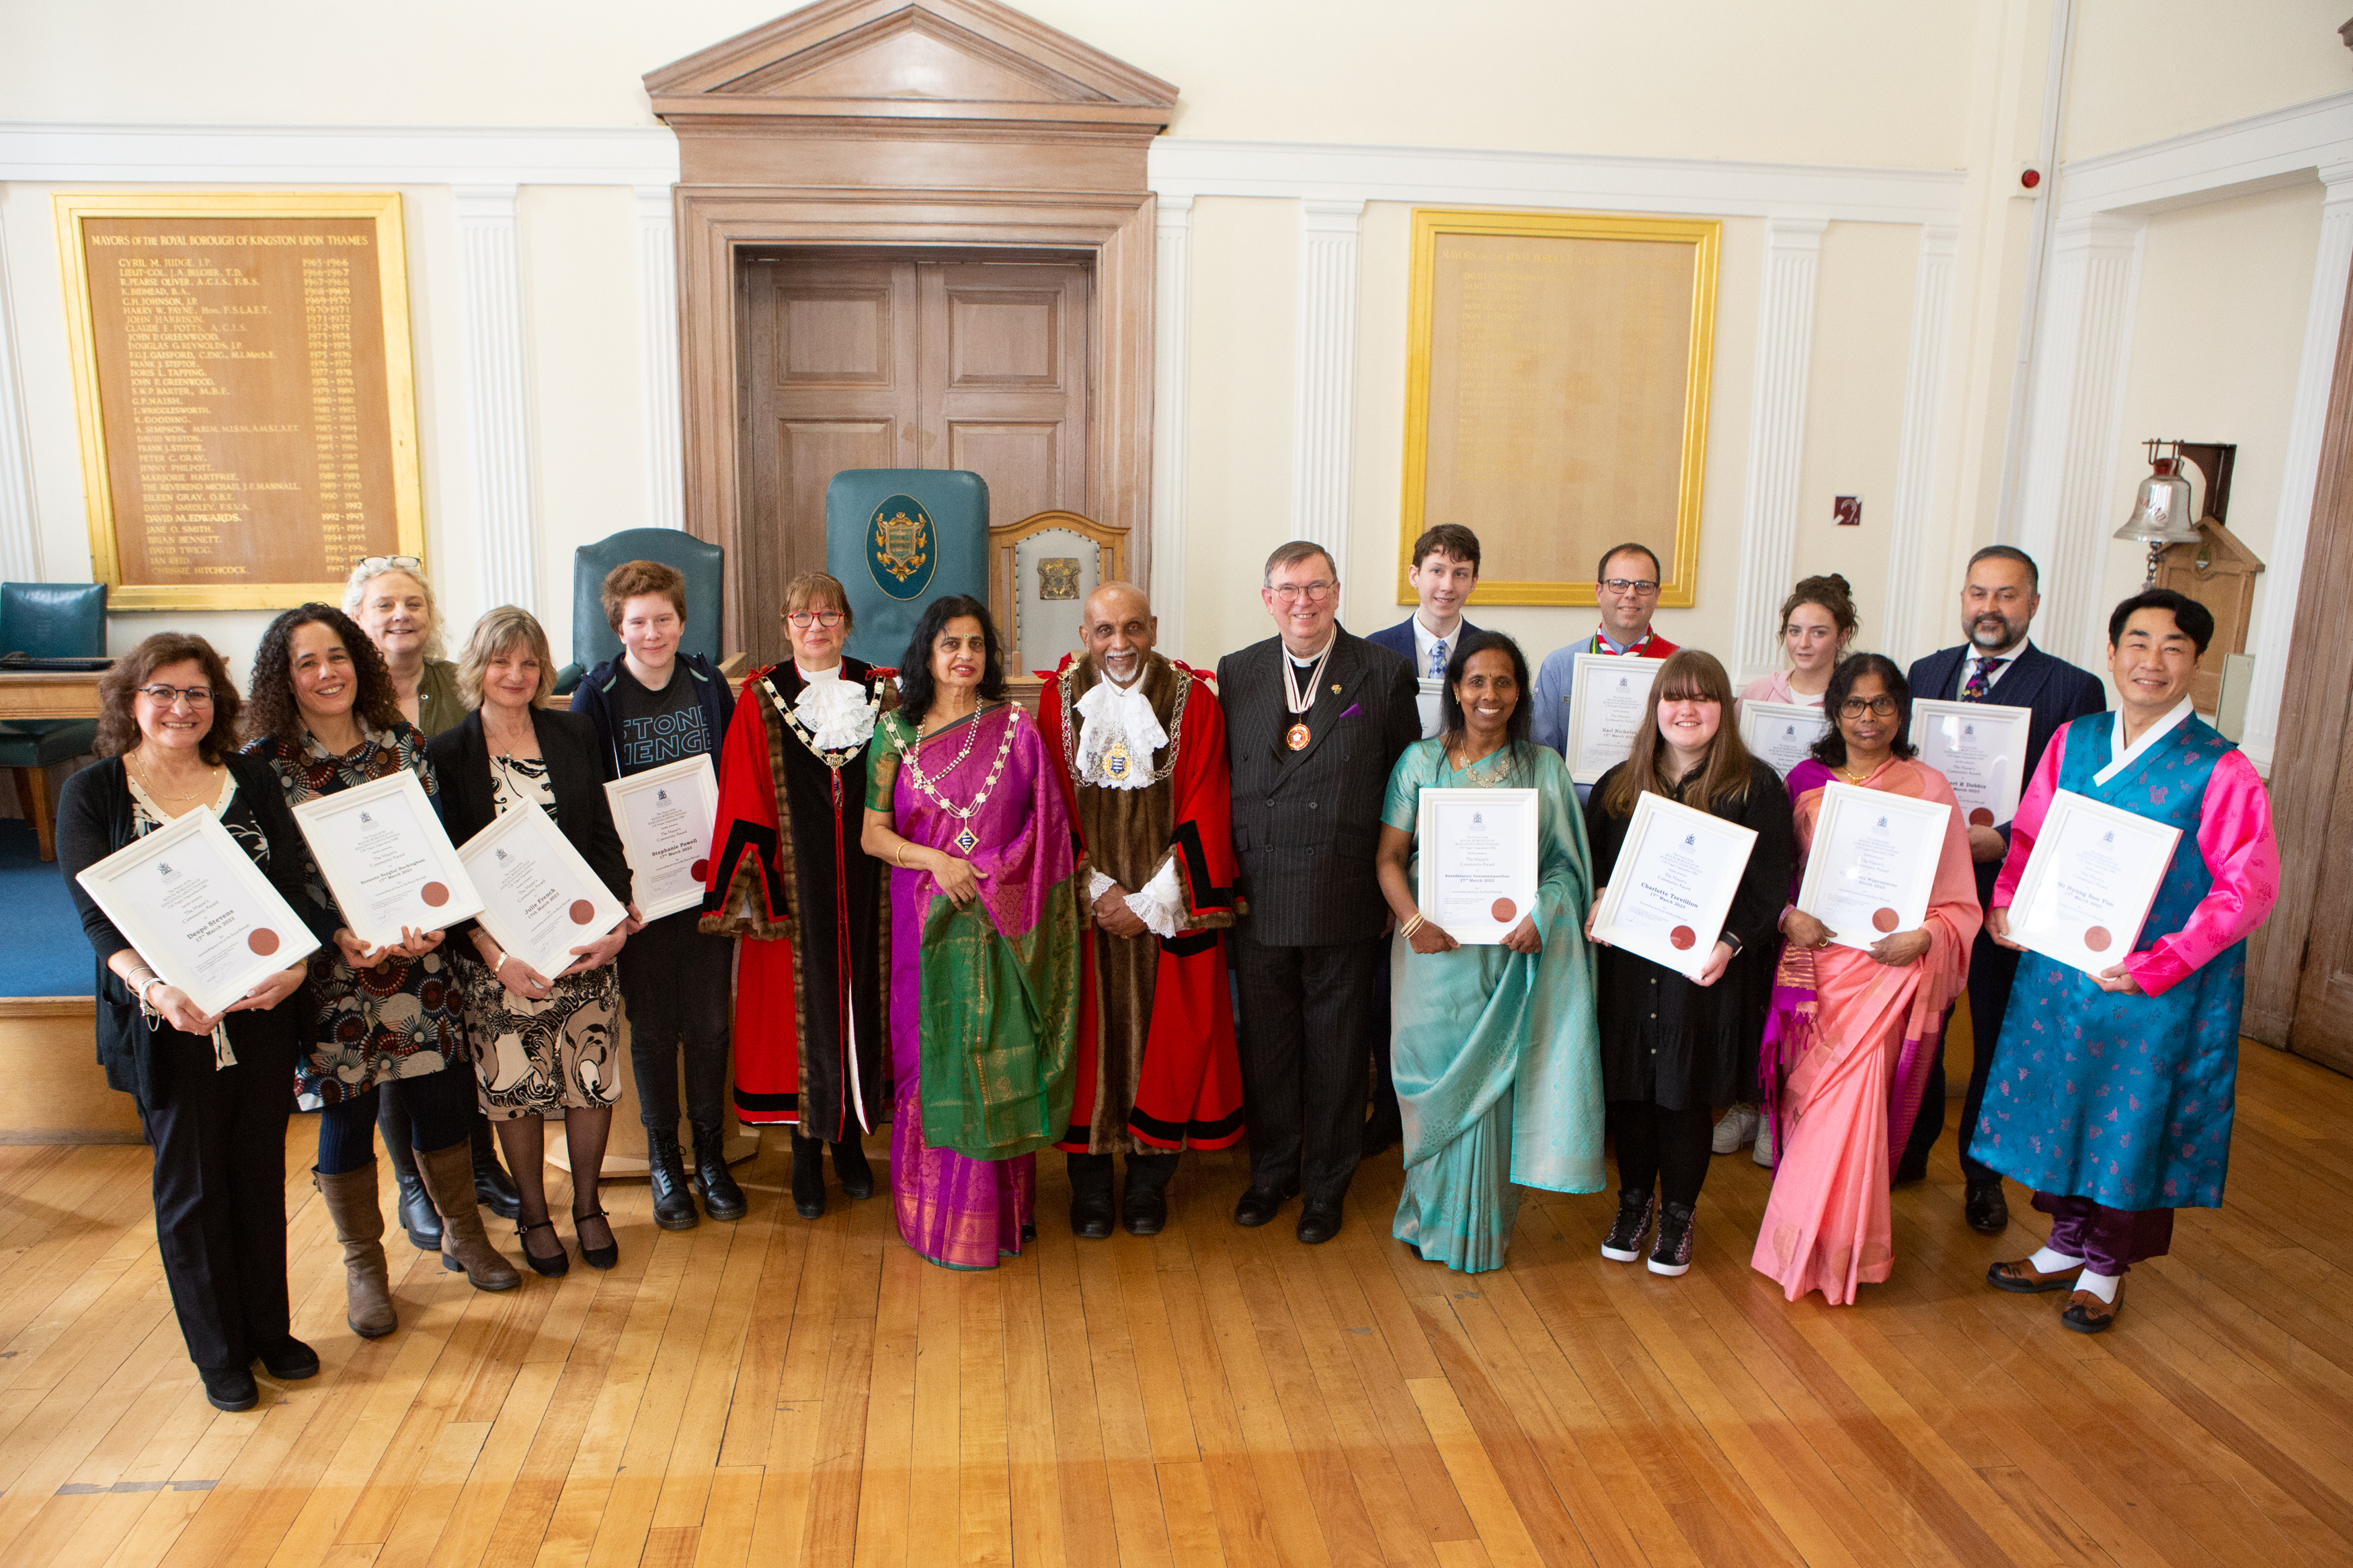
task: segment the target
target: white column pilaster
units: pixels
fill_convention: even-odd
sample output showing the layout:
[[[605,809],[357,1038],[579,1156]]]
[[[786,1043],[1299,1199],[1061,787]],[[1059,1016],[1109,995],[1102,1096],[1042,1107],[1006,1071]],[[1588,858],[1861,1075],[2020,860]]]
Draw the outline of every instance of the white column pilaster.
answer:
[[[1155,436],[1154,449],[1152,551],[1147,590],[1161,628],[1162,651],[1179,657],[1185,646],[1186,526],[1189,368],[1189,245],[1192,196],[1160,196],[1156,201]]]
[[[1341,581],[1346,582],[1353,419],[1353,391],[1358,282],[1358,229],[1363,200],[1309,200],[1303,203],[1297,319],[1293,514],[1297,536],[1322,543],[1332,556]]]
[[[1902,666],[1928,650],[1928,639],[1922,633],[1927,569],[1936,552],[1936,498],[1953,488],[1938,463],[1938,442],[1958,232],[1953,226],[1926,225],[1921,230],[1894,512],[1892,520],[1882,629],[1869,640]]]
[[[671,186],[634,187],[640,269],[640,318],[646,484],[645,525],[679,530],[683,527],[682,428],[676,250]]]
[[[2107,541],[2124,519],[2112,504],[2144,220],[2101,215],[2062,220],[2055,227],[2027,421],[2017,542],[2039,565],[2043,604],[2036,626],[2038,640],[2047,650],[2091,669],[2105,667],[2101,616]]]
[[[2268,777],[2277,740],[2277,730],[2334,372],[2353,259],[2353,161],[2322,166],[2327,195],[2286,441],[2280,500],[2264,576],[2263,617],[2251,648],[2255,663],[2242,743],[2250,759]]]
[[[535,610],[538,598],[538,565],[529,388],[517,242],[517,186],[502,184],[454,186],[459,248],[461,318],[481,594],[486,605],[511,604]]]
[[[1752,406],[1741,560],[1732,651],[1736,686],[1778,666],[1778,611],[1792,580],[1807,397],[1820,242],[1827,225],[1821,218],[1774,217],[1767,220]]]
[[[7,268],[5,230],[0,230],[0,580],[32,582],[42,579],[28,437]]]

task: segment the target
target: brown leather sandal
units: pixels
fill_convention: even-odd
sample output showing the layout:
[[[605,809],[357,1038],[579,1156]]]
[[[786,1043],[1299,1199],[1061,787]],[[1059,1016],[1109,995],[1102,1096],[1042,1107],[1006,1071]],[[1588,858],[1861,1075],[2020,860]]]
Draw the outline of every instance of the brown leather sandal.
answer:
[[[2034,1268],[2030,1258],[1993,1264],[1987,1269],[1987,1282],[1995,1289],[2012,1293],[2041,1293],[2072,1289],[2082,1268],[2082,1263],[2060,1271],[2045,1273]]]

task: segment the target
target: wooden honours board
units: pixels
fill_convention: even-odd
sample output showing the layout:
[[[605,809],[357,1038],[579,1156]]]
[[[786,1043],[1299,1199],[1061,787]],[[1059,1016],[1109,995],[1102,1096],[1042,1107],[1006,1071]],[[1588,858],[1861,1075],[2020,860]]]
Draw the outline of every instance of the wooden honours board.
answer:
[[[400,195],[396,193],[234,194],[61,193],[54,196],[66,284],[94,575],[110,584],[110,605],[121,609],[277,608],[313,599],[337,602],[349,568],[364,555],[424,552]]]

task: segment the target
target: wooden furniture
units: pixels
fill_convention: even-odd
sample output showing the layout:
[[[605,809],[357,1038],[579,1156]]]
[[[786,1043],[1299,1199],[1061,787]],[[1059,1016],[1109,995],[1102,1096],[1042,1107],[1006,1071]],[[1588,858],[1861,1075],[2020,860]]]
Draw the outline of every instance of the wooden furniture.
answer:
[[[2216,713],[2225,658],[2245,652],[2256,577],[2265,570],[2265,563],[2215,517],[2208,514],[2197,523],[2204,541],[2198,545],[2176,544],[2163,552],[2156,585],[2179,592],[2208,608],[2215,619],[2215,633],[2204,655],[2200,657],[2191,688],[2192,703],[2200,713]]]
[[[100,711],[98,687],[105,672],[0,671],[0,722],[42,721],[96,718]]]
[[[0,1081],[10,1086],[0,1100],[0,1145],[36,1143],[138,1143],[144,1138],[132,1097],[110,1088],[94,1055],[95,1000],[87,996],[0,998]]]
[[[1082,647],[1079,629],[1084,600],[1101,583],[1128,580],[1127,528],[1101,522],[1068,510],[1049,510],[990,529],[990,605],[1002,643],[1005,669],[1013,678],[1052,669],[1064,654]]]
[[[1151,463],[1155,205],[1146,183],[1146,148],[1173,115],[1176,89],[992,0],[824,0],[653,72],[644,79],[653,110],[678,134],[681,176],[675,196],[681,303],[686,524],[691,532],[725,547],[731,563],[725,639],[730,647],[759,647],[747,628],[770,609],[747,601],[762,581],[750,568],[752,540],[777,523],[748,504],[759,490],[747,439],[746,268],[760,251],[788,247],[920,261],[985,253],[1006,260],[1083,262],[1093,300],[1089,335],[1084,496],[1058,501],[1147,537]],[[965,466],[944,450],[923,454],[925,465]]]

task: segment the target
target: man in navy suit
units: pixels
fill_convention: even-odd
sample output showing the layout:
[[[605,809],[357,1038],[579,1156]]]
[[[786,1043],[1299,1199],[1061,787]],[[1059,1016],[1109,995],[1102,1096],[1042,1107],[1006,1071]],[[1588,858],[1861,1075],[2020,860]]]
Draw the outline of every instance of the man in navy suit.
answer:
[[[1443,674],[1462,639],[1479,629],[1463,618],[1462,611],[1476,584],[1482,557],[1476,533],[1461,524],[1443,523],[1426,530],[1415,542],[1408,576],[1420,601],[1415,614],[1393,626],[1368,635],[1367,641],[1398,653],[1412,668],[1418,681],[1417,707],[1423,740],[1440,733]],[[1377,995],[1373,1000],[1373,1089],[1370,1114],[1364,1130],[1361,1152],[1368,1158],[1401,1138],[1401,1115],[1393,1081],[1388,951],[1384,948]]]
[[[2074,718],[2105,710],[2105,692],[2097,676],[2032,647],[2027,634],[2039,603],[2039,571],[2030,556],[2008,545],[1990,545],[1972,555],[1962,594],[1964,643],[1914,662],[1907,678],[1915,700],[1976,701],[2031,709],[2024,775],[2031,779],[2053,733]],[[1969,1130],[1976,1126],[2020,955],[1980,932],[1972,949],[1968,982],[1975,1058],[1962,1109],[1959,1157],[1967,1184],[1965,1215],[1974,1229],[1998,1235],[2009,1223],[2000,1176],[1968,1154]],[[1896,1166],[1896,1181],[1925,1177],[1929,1152],[1942,1130],[1946,1087],[1941,1040],[1912,1137]],[[2009,846],[2010,824],[1968,827],[1980,904],[1989,906]]]

